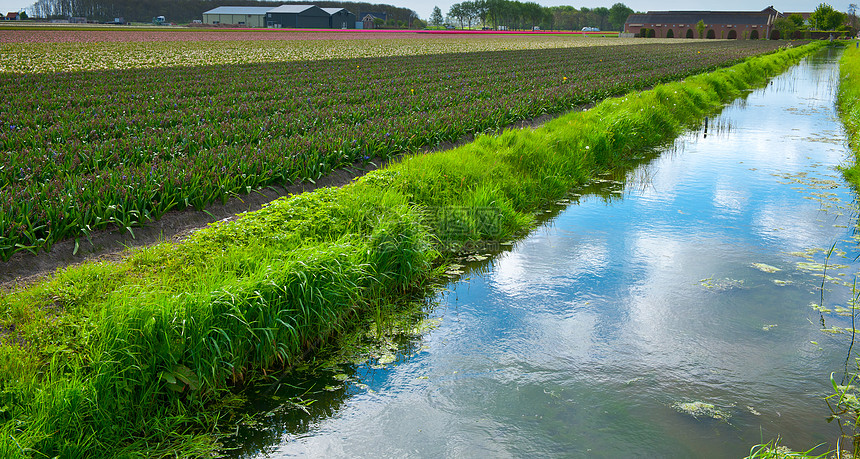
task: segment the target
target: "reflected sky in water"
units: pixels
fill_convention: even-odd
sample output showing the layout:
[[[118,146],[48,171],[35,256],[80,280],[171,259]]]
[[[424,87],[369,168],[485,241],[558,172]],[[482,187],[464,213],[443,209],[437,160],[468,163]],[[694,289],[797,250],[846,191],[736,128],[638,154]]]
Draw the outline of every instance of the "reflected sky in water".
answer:
[[[781,435],[787,445],[800,450],[835,440],[836,426],[824,423],[830,372],[842,372],[849,338],[821,332],[821,315],[809,305],[819,301],[822,278],[799,263],[824,262],[824,252],[796,253],[838,245],[827,274],[825,306],[846,305],[855,273],[854,198],[834,168],[849,156],[833,107],[837,66],[831,50],[808,60],[710,119],[707,137],[701,130],[684,136],[654,160],[626,174],[623,193],[611,199],[585,195],[506,252],[470,271],[441,295],[435,313],[443,324],[422,338],[415,353],[381,370],[357,367],[355,382],[370,386],[350,393],[329,415],[317,417],[299,432],[271,425],[279,441],[244,456],[455,457],[523,457],[528,455],[578,457],[742,457],[755,443]],[[726,420],[680,413],[673,404],[696,401],[707,403],[731,417]],[[825,313],[826,326],[850,326],[850,319]],[[766,273],[752,264],[762,263],[780,270]]]

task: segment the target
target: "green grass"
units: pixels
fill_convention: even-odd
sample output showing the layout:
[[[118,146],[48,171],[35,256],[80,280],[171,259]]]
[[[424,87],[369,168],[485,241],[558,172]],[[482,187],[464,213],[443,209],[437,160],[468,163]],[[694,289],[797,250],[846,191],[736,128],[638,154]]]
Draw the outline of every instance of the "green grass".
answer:
[[[860,189],[860,166],[856,160],[860,154],[860,51],[856,46],[856,41],[849,43],[840,61],[840,81],[838,99],[839,112],[848,138],[849,144],[854,154],[854,161],[847,167],[843,168],[844,177],[856,187]]]
[[[214,434],[229,423],[235,388],[266,373],[293,365],[319,347],[413,293],[421,294],[435,274],[441,250],[456,250],[460,245],[473,240],[505,240],[525,233],[535,225],[534,213],[604,170],[629,166],[639,151],[665,143],[751,86],[760,85],[820,45],[816,44],[756,58],[733,67],[602,102],[590,110],[561,117],[538,129],[479,136],[474,143],[446,152],[412,156],[339,189],[326,189],[278,200],[229,224],[217,224],[197,232],[184,242],[137,249],[123,261],[89,264],[59,271],[53,278],[0,298],[0,457],[54,457],[202,455],[216,446]]]
[[[812,453],[817,447],[806,451],[798,452],[793,451],[780,444],[780,438],[765,443],[757,445],[751,448],[750,453],[745,459],[824,459],[828,457],[829,452],[818,454]]]

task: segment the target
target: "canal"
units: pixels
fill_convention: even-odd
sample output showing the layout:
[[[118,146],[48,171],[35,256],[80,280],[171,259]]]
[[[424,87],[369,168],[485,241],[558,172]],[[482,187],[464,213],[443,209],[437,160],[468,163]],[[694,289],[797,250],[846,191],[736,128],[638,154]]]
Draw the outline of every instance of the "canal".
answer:
[[[550,457],[744,457],[752,445],[781,436],[781,443],[799,451],[836,441],[838,426],[824,421],[830,412],[823,398],[831,393],[830,374],[839,382],[854,363],[845,364],[850,340],[852,287],[858,271],[855,198],[836,168],[850,157],[834,107],[838,76],[837,52],[830,49],[808,58],[764,87],[731,104],[699,130],[687,133],[665,149],[645,156],[640,167],[604,177],[569,196],[570,204],[548,210],[546,223],[506,251],[466,264],[461,275],[434,298],[429,318],[419,333],[371,359],[338,366],[311,382],[285,381],[291,389],[261,408],[269,411],[263,421],[242,427],[236,457]]]

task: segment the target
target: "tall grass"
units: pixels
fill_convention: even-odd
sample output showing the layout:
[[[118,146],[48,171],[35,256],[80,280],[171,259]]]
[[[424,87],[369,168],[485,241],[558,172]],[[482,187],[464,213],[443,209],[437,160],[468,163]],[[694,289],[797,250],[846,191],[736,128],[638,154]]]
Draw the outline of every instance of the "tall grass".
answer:
[[[323,342],[347,331],[364,314],[379,309],[426,285],[440,256],[437,250],[476,240],[503,240],[528,230],[535,223],[534,212],[600,172],[625,165],[636,151],[669,141],[685,128],[751,86],[760,84],[818,46],[813,45],[758,58],[734,67],[603,102],[587,112],[566,115],[539,129],[480,136],[474,143],[447,152],[411,157],[339,189],[325,189],[279,200],[230,224],[217,224],[197,232],[184,242],[134,250],[124,261],[80,266],[60,271],[52,279],[0,297],[0,432],[0,457],[201,455],[217,446],[209,432],[217,432],[229,407],[231,389],[266,372],[291,365]]]
[[[857,47],[857,42],[851,42],[845,50],[840,62],[840,81],[838,97],[838,106],[840,114],[851,148],[854,153],[854,160],[850,166],[843,168],[843,174],[854,186],[860,188],[860,165],[857,158],[860,157],[860,51]]]

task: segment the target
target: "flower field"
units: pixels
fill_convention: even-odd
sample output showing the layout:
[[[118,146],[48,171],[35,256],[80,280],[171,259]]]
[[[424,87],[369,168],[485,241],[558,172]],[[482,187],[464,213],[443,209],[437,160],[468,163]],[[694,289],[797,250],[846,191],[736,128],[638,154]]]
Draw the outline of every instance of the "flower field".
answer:
[[[629,45],[640,43],[634,39],[606,39],[556,35],[450,35],[410,33],[312,32],[285,32],[274,30],[178,31],[108,31],[0,30],[0,72],[30,73],[63,72],[87,70],[151,68],[170,66],[192,66],[381,57],[514,50]]]
[[[57,240],[80,237],[96,229],[127,228],[158,218],[169,210],[192,206],[196,208],[269,184],[316,178],[342,165],[371,157],[388,157],[549,113],[557,113],[611,95],[698,73],[777,49],[778,43],[767,41],[716,42],[693,41],[670,45],[660,44],[404,55],[372,58],[313,60],[248,64],[53,73],[0,73],[0,85],[5,88],[27,88],[0,100],[0,259],[5,260],[18,251],[47,249]]]

